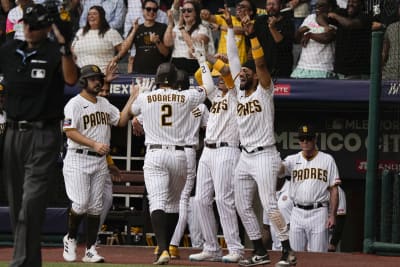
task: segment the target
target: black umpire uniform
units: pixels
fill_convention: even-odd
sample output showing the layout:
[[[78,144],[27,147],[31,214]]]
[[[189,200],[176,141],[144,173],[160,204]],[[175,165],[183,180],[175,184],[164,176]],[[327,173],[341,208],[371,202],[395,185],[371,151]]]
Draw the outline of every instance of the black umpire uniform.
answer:
[[[40,5],[32,5],[25,8],[23,18],[26,41],[11,40],[3,45],[0,49],[0,73],[3,73],[6,84],[6,101],[5,110],[7,114],[7,125],[3,155],[3,168],[10,209],[10,217],[14,235],[14,254],[10,267],[25,266],[34,267],[41,266],[41,231],[46,209],[49,184],[55,173],[62,139],[60,123],[63,118],[63,96],[64,82],[73,83],[77,81],[77,71],[69,51],[64,45],[52,41],[47,38],[52,26],[51,21],[46,9]],[[58,34],[58,42],[63,39]]]

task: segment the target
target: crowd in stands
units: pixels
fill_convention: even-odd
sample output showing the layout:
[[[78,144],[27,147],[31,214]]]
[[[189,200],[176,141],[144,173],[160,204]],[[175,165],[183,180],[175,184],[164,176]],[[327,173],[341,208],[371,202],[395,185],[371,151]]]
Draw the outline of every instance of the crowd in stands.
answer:
[[[191,39],[200,40],[206,44],[209,54],[218,53],[221,57],[226,56],[226,23],[220,14],[225,2],[234,14],[233,20],[235,35],[241,63],[247,61],[249,44],[248,39],[244,34],[240,20],[244,14],[249,14],[255,21],[255,32],[265,52],[265,57],[270,71],[275,77],[294,78],[317,78],[368,79],[370,70],[371,32],[375,30],[383,30],[385,34],[382,56],[382,70],[384,79],[396,79],[400,78],[399,47],[399,0],[382,1],[378,7],[373,0],[188,0],[34,0],[1,0],[0,19],[0,43],[10,38],[24,39],[21,21],[23,7],[32,2],[45,4],[49,2],[56,3],[69,11],[74,33],[72,49],[77,65],[96,64],[104,71],[110,61],[118,62],[122,59],[127,59],[127,69],[120,68],[120,72],[154,74],[158,64],[171,60],[178,68],[185,69],[192,76],[199,67],[191,52],[193,48]]]

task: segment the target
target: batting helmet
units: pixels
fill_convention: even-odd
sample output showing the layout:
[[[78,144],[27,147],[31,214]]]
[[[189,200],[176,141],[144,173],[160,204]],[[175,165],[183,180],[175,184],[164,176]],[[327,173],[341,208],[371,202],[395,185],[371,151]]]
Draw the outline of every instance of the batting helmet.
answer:
[[[101,76],[99,77],[104,78],[105,76],[101,71],[99,67],[95,65],[86,65],[81,68],[81,74],[79,80],[79,85],[82,89],[83,88],[87,87],[87,78],[97,76]]]
[[[188,73],[184,70],[182,70],[178,69],[177,71],[176,88],[179,90],[184,90],[189,89],[190,85],[189,77]]]
[[[159,65],[159,66],[156,73],[155,82],[158,85],[162,84],[172,86],[176,85],[177,77],[177,70],[174,64],[170,63],[163,63]]]

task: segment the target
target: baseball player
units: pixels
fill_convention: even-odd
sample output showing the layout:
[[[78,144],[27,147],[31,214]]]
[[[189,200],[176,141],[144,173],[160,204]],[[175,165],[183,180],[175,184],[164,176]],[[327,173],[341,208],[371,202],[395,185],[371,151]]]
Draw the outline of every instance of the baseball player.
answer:
[[[339,173],[335,161],[331,155],[317,150],[316,145],[316,134],[311,125],[300,125],[298,136],[301,151],[293,155],[288,155],[282,163],[283,167],[282,171],[286,175],[291,175],[290,196],[294,204],[290,220],[290,230],[289,234],[292,246],[295,250],[299,251],[324,252],[328,252],[328,229],[334,227],[338,201],[338,191],[337,187],[340,182]]]
[[[283,179],[279,179],[277,183],[279,189],[276,191],[277,201],[278,208],[282,214],[285,220],[286,224],[290,225],[290,217],[293,206],[293,203],[289,195],[290,181],[290,177],[286,177]],[[270,222],[268,216],[267,211],[263,210],[263,226],[264,230],[268,233],[270,238],[272,241],[272,250],[278,251],[282,249],[278,236],[274,228],[270,226]]]
[[[164,63],[159,66],[156,75],[156,81],[158,89],[140,94],[132,106],[132,114],[136,116],[142,113],[143,119],[143,126],[145,134],[145,144],[147,148],[144,164],[144,175],[148,196],[152,224],[156,237],[160,255],[155,259],[154,264],[159,265],[168,263],[170,259],[168,248],[169,243],[168,236],[168,225],[170,214],[174,215],[178,212],[180,195],[185,183],[187,164],[184,148],[186,141],[185,137],[192,110],[205,100],[206,93],[211,93],[214,88],[211,77],[206,76],[204,86],[193,89],[178,91],[173,88],[176,81],[176,70],[174,65],[170,63]],[[205,50],[203,45],[197,45],[194,53],[205,73],[209,75],[209,69],[205,61]]]
[[[233,184],[234,171],[240,155],[238,125],[235,116],[237,106],[236,91],[227,89],[233,87],[233,81],[227,85],[221,75],[218,82],[218,90],[207,96],[211,101],[210,115],[206,131],[205,142],[205,146],[200,159],[198,168],[195,198],[195,206],[199,214],[199,218],[203,236],[205,240],[202,252],[190,255],[189,259],[193,261],[212,261],[237,262],[242,258],[243,248],[239,235],[238,221],[234,203]],[[217,239],[217,224],[212,205],[214,196],[220,219],[221,225],[229,252],[228,254],[222,257],[221,249]],[[221,60],[214,62],[215,69],[220,69],[226,66]],[[231,77],[229,72],[225,77]]]
[[[250,266],[269,263],[270,259],[266,249],[263,244],[260,226],[253,209],[254,194],[258,191],[263,209],[267,211],[270,221],[278,233],[282,246],[282,256],[276,266],[287,266],[296,264],[296,258],[290,246],[286,222],[278,209],[275,192],[277,177],[281,160],[275,145],[274,126],[274,111],[273,96],[274,88],[271,76],[266,66],[263,49],[254,33],[253,23],[247,14],[241,21],[245,32],[250,39],[252,55],[254,60],[249,60],[241,67],[238,57],[237,49],[235,42],[232,22],[230,16],[229,11],[226,7],[224,13],[228,26],[227,51],[232,77],[238,77],[235,82],[238,102],[236,114],[242,151],[235,171],[234,186],[235,204],[246,231],[254,247],[254,255],[248,259],[238,261],[241,266]]]
[[[76,239],[78,228],[83,217],[87,217],[87,242],[85,254],[81,261],[86,262],[103,262],[104,258],[97,253],[95,244],[99,227],[104,184],[109,174],[106,161],[106,155],[109,151],[109,146],[111,130],[111,125],[118,126],[125,126],[129,120],[129,108],[135,96],[131,95],[121,114],[117,108],[109,103],[105,98],[97,96],[104,83],[104,75],[97,65],[87,65],[82,68],[79,84],[82,88],[81,93],[70,100],[66,105],[64,109],[65,116],[63,128],[68,138],[68,147],[67,154],[64,160],[63,172],[67,194],[72,203],[69,215],[68,232],[63,238],[64,246],[63,256],[64,260],[71,262],[76,260]]]
[[[339,198],[338,203],[338,208],[336,214],[336,222],[335,227],[332,228],[330,232],[328,248],[328,252],[335,252],[339,243],[340,242],[346,218],[347,209],[346,204],[346,198],[344,190],[339,186],[338,187]]]
[[[187,172],[185,185],[182,191],[179,204],[179,218],[172,236],[169,248],[170,253],[172,258],[178,258],[179,256],[178,248],[186,227],[189,221],[188,218],[188,213],[190,197],[196,178],[196,169],[197,161],[196,159],[197,149],[199,145],[199,134],[200,128],[205,128],[209,117],[209,112],[206,106],[202,103],[191,111],[191,116],[187,127],[185,151],[187,162]],[[185,90],[190,87],[187,71],[178,70],[177,75],[178,81],[183,81],[177,85],[177,90]]]
[[[109,174],[106,179],[104,184],[103,195],[102,202],[103,200],[103,207],[100,215],[99,232],[104,223],[107,216],[108,212],[112,206],[113,202],[113,198],[112,191],[113,181],[119,182],[121,178],[121,174],[119,168],[115,165],[113,160],[111,156],[107,154],[106,158]],[[111,63],[107,66],[104,79],[105,83],[99,91],[98,96],[108,98],[110,94],[110,88],[109,83],[117,77],[115,74],[118,65]]]

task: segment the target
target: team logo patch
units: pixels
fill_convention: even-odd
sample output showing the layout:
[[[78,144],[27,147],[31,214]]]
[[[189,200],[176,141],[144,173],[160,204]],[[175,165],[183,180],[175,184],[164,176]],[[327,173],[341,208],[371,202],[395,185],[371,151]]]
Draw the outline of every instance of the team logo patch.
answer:
[[[72,120],[70,119],[64,119],[63,123],[63,127],[70,127],[72,123]]]
[[[98,73],[100,73],[100,69],[96,66],[94,65],[91,67],[93,72]]]
[[[36,69],[32,69],[31,74],[31,78],[38,79],[42,79],[46,77],[46,70],[44,69],[38,69],[34,68]]]

